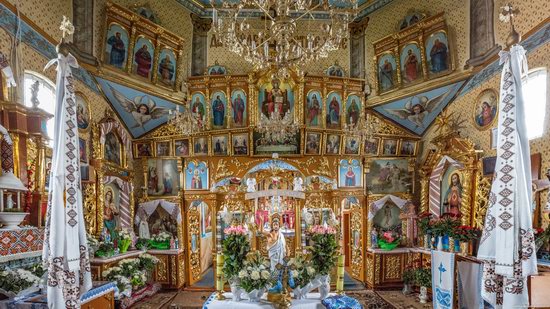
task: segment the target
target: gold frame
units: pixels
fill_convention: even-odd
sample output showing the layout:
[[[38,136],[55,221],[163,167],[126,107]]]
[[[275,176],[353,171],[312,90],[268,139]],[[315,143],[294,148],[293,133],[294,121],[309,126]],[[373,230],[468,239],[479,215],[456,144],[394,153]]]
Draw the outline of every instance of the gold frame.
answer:
[[[322,131],[308,130],[307,129],[304,133],[304,140],[303,155],[306,156],[318,156],[322,154],[323,152],[323,135],[324,135]],[[313,154],[311,154],[307,153],[307,145],[308,135],[310,134],[317,134],[319,137],[319,148],[317,153]]]
[[[386,137],[382,138],[379,151],[379,155],[383,157],[386,156],[390,156],[388,157],[395,156],[393,157],[398,156],[398,155],[400,148],[400,138],[398,137]],[[396,150],[394,154],[388,154],[384,153],[384,146],[386,141],[390,141],[388,140],[395,140],[396,142],[396,146],[395,144]]]
[[[364,167],[360,158],[341,158],[338,160],[337,171],[337,178],[338,176],[337,183],[338,189],[355,189],[353,190],[362,189],[365,183]],[[355,186],[351,187],[343,186],[340,185],[341,171],[341,164],[343,161],[347,161],[350,166],[354,160],[358,162],[359,163],[360,173],[359,172],[360,178],[359,177],[360,183]]]
[[[322,154],[328,156],[339,156],[341,152],[342,142],[343,137],[342,134],[338,133],[326,132],[324,137],[323,140],[323,147]],[[339,138],[338,153],[335,154],[331,153],[327,153],[327,148],[328,137],[331,135],[337,135]]]
[[[212,149],[211,154],[214,156],[229,156],[231,153],[232,148],[231,147],[231,140],[229,132],[225,133],[219,134],[212,134],[210,137],[210,144],[212,145]],[[214,138],[219,137],[220,137],[223,136],[226,138],[226,153],[224,154],[217,154],[215,153],[213,145],[214,145]]]
[[[207,160],[204,160],[194,159],[185,162],[185,166],[183,168],[183,189],[186,191],[209,191],[210,189],[210,167]],[[204,163],[206,166],[206,181],[207,183],[202,186],[207,188],[205,189],[197,189],[187,188],[187,181],[186,177],[187,169],[190,163],[194,163],[195,165],[196,166],[201,164],[199,163]]]
[[[143,194],[143,198],[148,200],[149,199],[179,199],[179,198],[184,187],[182,179],[183,171],[183,165],[181,157],[177,157],[171,156],[173,157],[166,157],[146,158],[142,158],[142,171],[144,179],[143,183],[144,185]],[[159,161],[157,160],[165,161],[172,160],[176,162],[178,176],[179,178],[179,189],[177,195],[150,195],[148,192],[148,184],[149,162],[151,160]]]
[[[248,131],[243,131],[245,132],[234,132],[230,134],[231,142],[231,150],[230,155],[233,156],[249,156],[250,154],[250,141],[249,139],[250,135]],[[234,150],[234,144],[233,137],[236,136],[242,136],[240,135],[244,136],[247,143],[246,148],[247,146],[247,154],[243,155],[244,154],[236,154]]]
[[[324,116],[326,107],[326,102],[324,102],[323,91],[318,89],[309,89],[305,96],[304,97],[304,115],[303,119],[304,127],[307,129],[322,129],[326,128],[326,120]],[[311,93],[312,93],[315,92],[319,94],[320,106],[320,112],[319,117],[320,121],[318,126],[313,126],[309,125],[306,123],[307,111],[307,99]]]
[[[339,123],[338,127],[333,127],[329,126],[326,122],[326,116],[324,120],[325,124],[324,127],[325,129],[334,130],[341,130],[343,127],[345,123],[345,118],[346,110],[345,112],[346,105],[346,101],[344,101],[344,95],[341,91],[337,90],[330,90],[326,95],[325,100],[325,104],[324,109],[326,109],[325,115],[328,115],[327,114],[329,110],[328,105],[330,104],[329,99],[332,93],[333,94],[338,94],[340,97],[340,108]]]
[[[377,91],[379,95],[385,94],[399,89],[401,82],[400,61],[396,55],[394,50],[389,50],[379,54],[374,57],[374,60],[376,68],[376,74],[375,83]],[[380,70],[379,62],[380,58],[381,58],[388,54],[392,56],[395,62],[396,66],[394,70],[393,76],[394,80],[394,85],[386,90],[382,90],[381,87],[379,77],[380,73],[379,68]]]
[[[88,117],[87,121],[89,126],[85,129],[78,128],[79,133],[86,133],[90,131],[91,129],[92,122],[92,118],[90,104],[88,97],[82,92],[80,91],[75,91],[75,99],[77,114],[77,118],[78,116],[78,106],[77,101],[78,101],[76,97],[79,96],[82,98],[85,103],[86,108]]]
[[[155,62],[158,52],[157,47],[154,43],[154,39],[146,34],[140,34],[135,36],[134,43],[134,47],[131,53],[131,64],[130,70],[127,72],[135,78],[146,81],[151,82],[155,81],[156,77],[156,70],[157,62]],[[136,52],[139,51],[140,47],[139,48],[138,43],[141,38],[148,40],[151,44],[153,48],[151,63],[150,73],[151,77],[147,78],[137,74],[137,68],[134,63],[135,57]]]
[[[426,60],[424,47],[420,44],[419,40],[410,40],[399,45],[399,60],[400,66],[406,65],[401,62],[401,58],[403,51],[411,45],[416,45],[420,53],[418,61],[420,61],[420,68],[419,75],[415,81],[409,82],[405,82],[404,74],[405,74],[402,67],[400,67],[401,77],[401,84],[402,88],[408,87],[422,82],[426,80],[426,77],[424,73],[424,68],[426,64]]]
[[[377,144],[376,154],[368,153],[365,152],[366,139],[364,140],[363,141],[363,146],[362,153],[364,157],[377,157],[380,153],[381,146],[381,142],[382,138],[378,136],[372,136],[371,139],[375,139],[377,140],[376,144]]]
[[[194,102],[193,98],[194,100],[196,94],[200,94],[201,95],[203,100],[202,101],[204,109],[204,116],[205,118],[202,125],[203,129],[208,129],[210,124],[210,119],[209,121],[210,115],[210,107],[209,109],[210,104],[207,100],[207,96],[205,92],[201,91],[192,91],[190,97],[191,99],[188,108],[192,110],[192,106]]]
[[[398,153],[397,155],[403,157],[415,157],[417,154],[419,140],[405,139],[400,139]],[[411,154],[403,154],[402,151],[402,147],[404,142],[409,142],[414,144],[413,153]]]
[[[441,72],[435,73],[429,73],[431,72],[426,65],[427,79],[433,79],[450,74],[454,71],[454,55],[452,47],[454,48],[453,44],[452,44],[450,35],[445,24],[445,27],[426,34],[425,35],[423,50],[425,50],[427,46],[429,39],[439,33],[443,33],[447,39],[448,61],[448,66],[447,70]],[[427,66],[428,60],[428,55],[426,50],[425,55],[425,62]]]
[[[192,151],[192,156],[195,157],[206,157],[210,155],[211,153],[211,149],[210,140],[209,136],[205,134],[206,135],[198,135],[193,137],[192,142],[193,140]],[[205,142],[206,142],[207,152],[205,153],[196,154],[195,151],[195,141],[200,139],[203,138],[204,138]]]
[[[249,108],[248,104],[249,102],[247,92],[245,89],[241,88],[233,88],[232,90],[231,88],[231,93],[228,99],[228,109],[230,112],[230,120],[228,123],[228,127],[234,129],[238,129],[245,128],[248,126],[249,122],[248,120],[249,116]],[[243,124],[242,126],[236,126],[235,123],[233,109],[233,105],[232,107],[233,101],[233,96],[235,92],[240,92],[244,95],[245,107],[245,111],[244,115]]]
[[[158,57],[156,61],[156,63],[157,73],[153,82],[156,85],[165,88],[169,90],[174,90],[176,86],[177,80],[177,75],[179,59],[178,54],[175,49],[165,44],[164,45],[160,45],[158,48]],[[165,49],[173,51],[172,52],[174,57],[175,62],[174,65],[174,73],[173,71],[174,79],[174,85],[170,86],[163,83],[161,78],[159,76],[158,67],[159,69],[161,59],[160,56],[163,50],[167,50]]]
[[[172,145],[172,140],[157,140],[159,141],[154,141],[154,157],[157,158],[174,157]],[[168,149],[168,155],[160,155],[158,152],[158,146],[161,144],[167,144],[169,148]]]
[[[485,131],[493,127],[498,118],[499,112],[498,103],[499,105],[499,93],[493,88],[486,88],[479,93],[475,100],[475,105],[473,109],[473,115],[472,117],[475,128],[479,131]],[[494,117],[490,123],[484,126],[480,126],[477,122],[476,119],[478,107],[479,107],[480,100],[486,93],[490,93],[494,95],[496,99],[496,104],[494,107],[496,112]]]
[[[102,37],[103,38],[102,43],[102,50],[101,57],[103,65],[113,69],[125,72],[128,72],[128,62],[130,61],[129,54],[129,48],[132,44],[131,39],[131,29],[129,29],[124,25],[120,23],[115,20],[109,20],[108,17],[105,21],[104,31]],[[107,42],[108,38],[107,37],[109,31],[113,25],[117,25],[126,31],[127,36],[128,40],[126,48],[125,62],[122,68],[117,67],[109,63],[106,58]]]
[[[118,130],[114,130],[110,131],[105,134],[105,138],[106,140],[108,134],[114,134],[117,139],[120,145],[120,151],[119,155],[120,159],[120,165],[116,165],[115,163],[110,161],[105,158],[105,143],[101,143],[100,147],[101,151],[101,158],[104,162],[106,164],[110,165],[114,167],[118,167],[123,169],[127,169],[126,147],[123,142],[121,137],[117,131]]]
[[[355,136],[345,135],[344,138],[344,142],[342,146],[342,152],[341,150],[342,155],[347,156],[362,156],[363,140],[361,136]],[[346,149],[347,141],[352,138],[356,138],[358,142],[358,150],[356,154],[346,153]]]
[[[133,151],[134,151],[133,155],[134,159],[145,158],[150,158],[155,157],[155,153],[156,149],[154,149],[154,142],[151,140],[147,141],[137,141],[133,142]],[[139,154],[138,145],[141,144],[149,144],[150,147],[149,148],[151,152],[151,156],[140,156]]]
[[[191,156],[193,146],[192,143],[192,138],[188,137],[189,138],[182,138],[174,139],[172,140],[173,144],[173,154],[175,157],[182,158],[186,158]],[[178,155],[176,152],[176,142],[180,141],[184,141],[182,140],[187,140],[188,142],[188,154],[186,155]]]
[[[209,123],[208,127],[212,129],[213,130],[222,130],[230,128],[229,124],[230,120],[229,118],[231,109],[230,108],[230,103],[228,99],[227,94],[224,90],[218,89],[212,89],[211,93],[209,95],[209,113],[208,115]],[[214,121],[212,105],[213,104],[214,94],[221,92],[225,98],[225,107],[224,124],[220,127],[214,127],[214,125],[213,121]]]
[[[369,198],[372,194],[374,196],[379,195],[383,196],[389,194],[395,195],[402,194],[411,194],[415,192],[416,183],[416,177],[415,162],[416,162],[414,158],[404,157],[371,157],[366,159],[364,163],[365,169],[365,174],[370,174],[370,170],[371,166],[374,161],[407,161],[407,171],[412,179],[410,183],[411,187],[410,188],[410,192],[377,192],[373,193],[368,190],[368,194]],[[365,186],[367,186],[367,182],[365,180]]]

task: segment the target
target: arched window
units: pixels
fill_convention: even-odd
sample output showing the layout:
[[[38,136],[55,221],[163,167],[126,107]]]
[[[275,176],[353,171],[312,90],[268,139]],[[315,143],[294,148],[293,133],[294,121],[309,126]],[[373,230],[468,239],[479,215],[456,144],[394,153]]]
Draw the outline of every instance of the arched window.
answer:
[[[546,115],[546,109],[548,97],[547,96],[547,87],[548,83],[547,76],[547,68],[538,68],[528,73],[528,74],[523,80],[523,94],[525,105],[525,113],[527,132],[527,136],[529,140],[541,137],[544,132],[544,122]]]
[[[55,87],[54,83],[44,76],[38,73],[30,71],[26,71],[24,75],[24,97],[26,107],[33,107],[32,89],[34,84],[38,84],[38,89],[36,97],[39,103],[38,107],[51,114],[54,115],[55,111]],[[53,117],[47,121],[46,128],[43,129],[50,139],[50,146],[53,142],[54,128],[54,120]]]

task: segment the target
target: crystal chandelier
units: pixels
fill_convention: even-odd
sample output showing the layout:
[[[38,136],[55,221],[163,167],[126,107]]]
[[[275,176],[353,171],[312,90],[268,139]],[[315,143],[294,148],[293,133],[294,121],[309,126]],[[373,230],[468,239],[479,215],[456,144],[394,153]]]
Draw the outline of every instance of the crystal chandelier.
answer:
[[[221,44],[250,63],[257,69],[265,69],[272,68],[288,73],[289,68],[302,66],[306,63],[328,57],[328,53],[339,49],[349,36],[348,24],[353,21],[357,13],[357,0],[243,0],[239,1],[229,0],[210,0],[213,7],[213,32]],[[259,20],[251,22],[247,17],[243,17],[243,12],[251,9],[259,10],[264,17],[263,27],[258,26],[263,23]],[[305,20],[317,22],[314,29],[310,29],[306,25]],[[315,19],[315,12],[326,15],[328,19]],[[215,3],[221,3],[221,7],[214,7]],[[300,27],[301,34],[296,30]],[[298,26],[298,20],[303,22]]]
[[[358,121],[354,124],[345,124],[344,129],[345,133],[350,136],[360,136],[364,138],[369,139],[373,137],[373,134],[377,132],[378,125],[375,117],[371,114],[367,113],[365,117],[359,117]]]
[[[257,131],[262,134],[264,141],[270,143],[282,143],[291,140],[295,136],[299,129],[299,125],[294,122],[290,111],[287,111],[283,118],[280,113],[274,112],[268,117],[262,113],[259,124],[257,127]]]
[[[180,132],[184,135],[191,135],[200,132],[201,127],[200,120],[192,114],[190,108],[185,108],[181,112],[179,107],[174,110],[169,110],[168,124],[173,126]]]

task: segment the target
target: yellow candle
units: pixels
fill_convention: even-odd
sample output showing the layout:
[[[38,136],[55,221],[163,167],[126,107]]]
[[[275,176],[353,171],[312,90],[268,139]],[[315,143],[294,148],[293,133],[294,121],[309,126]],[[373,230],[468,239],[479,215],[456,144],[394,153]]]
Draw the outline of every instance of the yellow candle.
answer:
[[[337,283],[336,285],[337,291],[343,291],[344,283],[344,271],[345,255],[340,255],[338,258],[337,266],[338,264],[337,273]]]
[[[224,286],[222,278],[222,272],[224,261],[224,257],[222,254],[218,254],[216,260],[216,288],[218,291],[222,291]]]

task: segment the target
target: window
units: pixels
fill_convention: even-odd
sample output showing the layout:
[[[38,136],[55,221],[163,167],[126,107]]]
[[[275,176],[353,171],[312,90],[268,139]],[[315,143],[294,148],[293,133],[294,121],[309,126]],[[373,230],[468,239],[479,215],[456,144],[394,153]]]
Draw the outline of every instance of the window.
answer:
[[[547,72],[546,68],[540,68],[532,71],[523,79],[523,94],[525,105],[525,112],[527,132],[527,136],[529,140],[541,137],[544,131],[544,122],[546,114],[547,96]]]
[[[32,98],[32,88],[35,83],[38,83],[38,90],[36,98],[37,98],[39,103],[38,107],[53,115],[55,114],[55,85],[47,78],[40,74],[26,70],[24,77],[24,97],[26,107],[33,107]],[[53,143],[54,127],[54,120],[53,117],[47,121],[46,128],[43,128],[50,139],[50,147]]]

